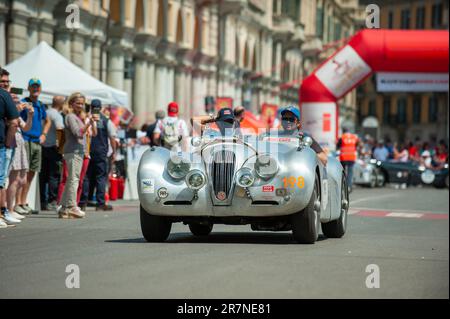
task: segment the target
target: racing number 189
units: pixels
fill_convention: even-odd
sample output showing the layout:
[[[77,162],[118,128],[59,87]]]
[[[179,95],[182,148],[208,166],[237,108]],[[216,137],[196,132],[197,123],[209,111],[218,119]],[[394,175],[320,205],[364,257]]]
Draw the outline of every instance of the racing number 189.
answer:
[[[305,182],[304,177],[301,176],[297,178],[292,176],[291,177],[287,177],[283,178],[284,186],[286,188],[293,188],[297,186],[297,187],[301,189],[305,186]]]

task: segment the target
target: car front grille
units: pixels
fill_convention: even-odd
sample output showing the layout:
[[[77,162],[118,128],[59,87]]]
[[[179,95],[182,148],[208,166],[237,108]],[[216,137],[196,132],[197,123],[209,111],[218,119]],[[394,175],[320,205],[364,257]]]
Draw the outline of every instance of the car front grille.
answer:
[[[225,200],[229,197],[232,186],[235,168],[236,161],[236,157],[233,151],[222,150],[217,152],[213,154],[213,159],[210,165],[210,170],[212,178],[214,193],[217,199],[221,200]]]

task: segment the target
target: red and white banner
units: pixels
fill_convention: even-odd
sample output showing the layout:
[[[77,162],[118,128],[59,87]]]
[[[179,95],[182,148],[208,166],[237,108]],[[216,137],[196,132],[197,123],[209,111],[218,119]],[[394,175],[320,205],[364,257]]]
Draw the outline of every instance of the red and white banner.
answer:
[[[350,90],[363,78],[370,74],[372,70],[351,46],[347,45],[333,57],[324,63],[316,72],[316,76],[329,91],[337,98],[341,97]]]
[[[377,74],[377,91],[382,92],[444,92],[448,91],[449,83],[449,73],[403,73],[381,72]]]
[[[445,30],[396,30],[366,29],[360,31],[349,40],[347,44],[304,79],[300,87],[299,96],[299,105],[303,112],[302,121],[313,136],[325,146],[329,145],[332,150],[337,139],[338,128],[337,124],[336,102],[355,87],[366,79],[372,72],[399,73],[422,73],[428,75],[425,79],[421,78],[413,82],[401,81],[397,79],[397,89],[409,87],[407,91],[433,91],[448,86],[448,77],[440,80],[438,74],[448,74],[449,68],[449,32]],[[326,131],[327,127],[330,122],[330,127],[336,131],[332,134]],[[325,110],[312,110],[312,108],[321,108]],[[437,73],[437,78],[431,76]],[[395,87],[391,86],[391,90]]]

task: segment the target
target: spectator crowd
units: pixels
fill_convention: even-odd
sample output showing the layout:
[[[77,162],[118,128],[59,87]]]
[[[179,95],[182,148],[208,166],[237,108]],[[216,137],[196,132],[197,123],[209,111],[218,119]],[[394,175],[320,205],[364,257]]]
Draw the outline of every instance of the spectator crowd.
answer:
[[[34,179],[39,175],[40,210],[56,210],[60,218],[84,218],[87,205],[95,206],[97,210],[113,210],[112,206],[106,203],[106,192],[109,172],[115,160],[117,140],[117,130],[108,115],[108,110],[102,106],[101,101],[96,99],[89,101],[78,91],[68,97],[54,96],[50,107],[40,100],[43,83],[37,78],[31,79],[28,83],[29,96],[20,100],[21,90],[12,87],[8,71],[0,67],[0,204],[1,208],[0,228],[20,224],[26,215],[39,213],[35,208],[33,203],[27,203],[28,194],[35,191],[31,188]]]
[[[0,228],[18,225],[27,215],[39,213],[34,204],[27,202],[35,177],[39,176],[40,210],[55,210],[60,218],[85,218],[87,206],[95,206],[97,210],[108,211],[114,208],[107,204],[108,177],[111,173],[126,178],[127,156],[129,151],[135,152],[141,145],[143,150],[151,146],[161,146],[172,149],[176,147],[185,147],[188,140],[189,132],[186,122],[178,116],[180,106],[175,102],[168,104],[167,113],[159,110],[155,115],[155,122],[145,125],[139,130],[133,129],[131,119],[121,119],[117,129],[109,117],[109,112],[97,98],[89,102],[81,92],[75,92],[68,97],[54,96],[51,105],[47,105],[40,100],[43,83],[35,77],[29,80],[27,89],[29,94],[26,98],[18,99],[24,92],[13,87],[7,70],[0,68],[0,199],[1,203]]]
[[[414,161],[419,163],[429,169],[441,169],[448,161],[448,147],[444,140],[437,142],[434,138],[430,141],[423,141],[417,136],[414,141],[407,141],[401,144],[393,143],[390,139],[382,140],[375,140],[369,136],[366,136],[360,144],[360,157],[367,159],[373,158],[379,161],[394,161],[403,162]]]

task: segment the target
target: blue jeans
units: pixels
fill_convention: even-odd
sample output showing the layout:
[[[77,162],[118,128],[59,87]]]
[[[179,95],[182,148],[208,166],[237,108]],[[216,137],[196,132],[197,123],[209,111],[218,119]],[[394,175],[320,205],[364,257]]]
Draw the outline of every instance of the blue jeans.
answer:
[[[353,167],[355,162],[351,161],[342,161],[341,163],[343,167],[347,177],[347,184],[350,189],[352,188],[353,172]]]
[[[1,189],[5,188],[6,180],[9,174],[12,161],[13,157],[14,157],[15,149],[8,149],[4,147],[0,147],[0,189]]]
[[[106,157],[97,156],[93,155],[89,163],[87,174],[83,182],[83,190],[80,201],[79,206],[83,206],[87,204],[88,200],[92,199],[95,189],[95,195],[97,203],[97,206],[103,206],[105,203],[105,198],[106,186],[108,182],[108,162]]]

